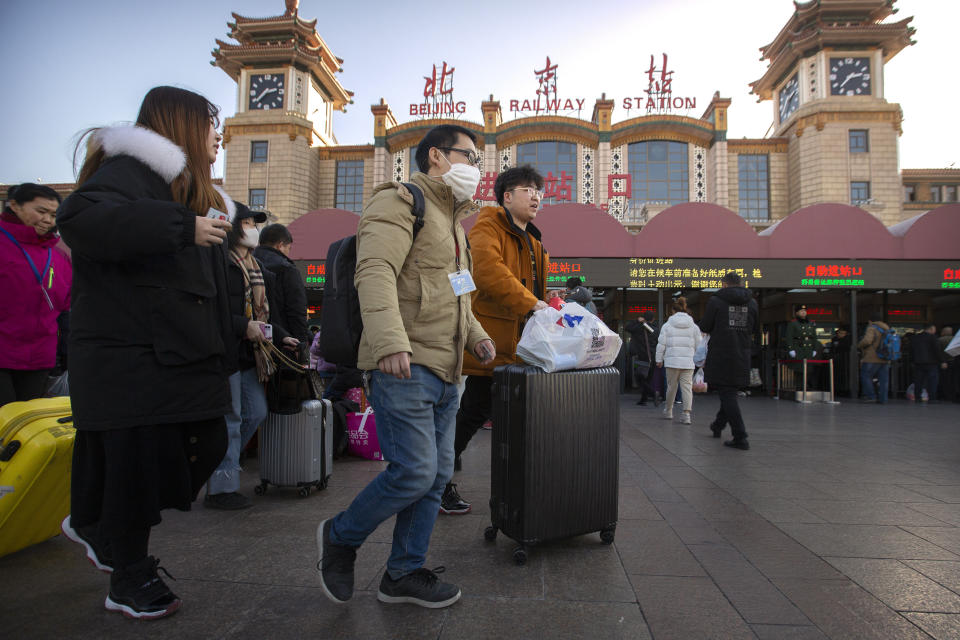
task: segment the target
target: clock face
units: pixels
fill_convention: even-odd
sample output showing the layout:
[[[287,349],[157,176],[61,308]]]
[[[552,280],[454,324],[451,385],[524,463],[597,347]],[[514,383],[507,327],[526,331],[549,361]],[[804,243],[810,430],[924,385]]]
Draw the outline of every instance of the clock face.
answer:
[[[251,75],[249,85],[249,108],[266,110],[283,108],[284,99],[284,74],[259,74]]]
[[[794,74],[792,78],[783,86],[779,93],[779,114],[781,123],[787,119],[799,106],[799,87],[798,74]]]
[[[847,57],[843,58],[830,58],[830,79],[831,95],[837,95],[853,96],[860,95],[871,95],[870,59],[866,57]]]

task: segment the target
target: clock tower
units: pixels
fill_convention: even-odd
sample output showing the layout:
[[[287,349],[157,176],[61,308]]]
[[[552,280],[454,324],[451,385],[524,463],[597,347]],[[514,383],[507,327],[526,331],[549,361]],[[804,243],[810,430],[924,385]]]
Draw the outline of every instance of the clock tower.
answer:
[[[774,135],[787,139],[789,212],[814,203],[833,202],[853,204],[873,213],[888,225],[900,221],[902,211],[902,186],[899,174],[897,140],[901,132],[902,113],[899,105],[887,102],[884,95],[883,66],[905,47],[914,44],[911,18],[886,22],[896,12],[894,0],[794,0],[796,11],[773,41],[759,50],[769,66],[763,77],[751,84],[752,93],[773,103]]]
[[[298,16],[297,0],[286,0],[286,13],[277,17],[249,18],[233,13],[233,21],[228,23],[230,43],[217,39],[211,63],[225,71],[238,85],[236,115],[225,120],[223,140],[226,156],[224,187],[230,195],[251,206],[268,209],[279,222],[287,223],[318,206],[319,180],[319,155],[316,148],[337,144],[332,125],[333,111],[344,111],[353,94],[342,86],[336,76],[341,72],[343,60],[334,56],[316,30],[316,19],[307,22]]]

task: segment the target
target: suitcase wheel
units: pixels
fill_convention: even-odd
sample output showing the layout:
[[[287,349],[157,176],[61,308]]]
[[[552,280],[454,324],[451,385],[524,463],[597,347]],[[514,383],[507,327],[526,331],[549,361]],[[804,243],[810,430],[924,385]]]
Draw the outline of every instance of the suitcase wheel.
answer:
[[[488,526],[484,531],[484,536],[485,540],[492,542],[496,539],[498,531],[497,527],[492,526]]]
[[[267,490],[267,483],[263,481],[260,484],[254,487],[254,491],[255,495],[260,496],[265,494]]]
[[[600,532],[600,536],[602,543],[608,545],[614,543],[615,533],[614,529],[605,529]]]
[[[309,496],[311,492],[311,487],[309,486],[303,486],[298,490],[298,494],[300,498],[305,498]]]
[[[525,564],[527,559],[527,554],[525,549],[521,546],[516,548],[513,553],[513,559],[516,564],[521,566]]]

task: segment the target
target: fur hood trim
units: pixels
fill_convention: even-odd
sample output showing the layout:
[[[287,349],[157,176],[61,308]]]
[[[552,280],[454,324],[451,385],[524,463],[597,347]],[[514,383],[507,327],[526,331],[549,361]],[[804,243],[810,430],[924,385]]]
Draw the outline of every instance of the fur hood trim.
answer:
[[[151,168],[169,184],[186,168],[186,154],[181,148],[168,139],[148,129],[137,126],[102,127],[95,135],[106,156],[128,155],[142,162]]]
[[[219,185],[213,185],[223,198],[227,209],[226,213],[228,214],[231,225],[235,218],[237,209],[235,203],[227,193]]]

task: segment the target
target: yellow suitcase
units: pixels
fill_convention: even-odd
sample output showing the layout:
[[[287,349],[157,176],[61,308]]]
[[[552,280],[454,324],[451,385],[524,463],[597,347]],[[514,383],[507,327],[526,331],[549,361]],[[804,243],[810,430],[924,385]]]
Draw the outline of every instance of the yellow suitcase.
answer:
[[[72,458],[75,437],[69,397],[55,397],[7,404],[0,408],[0,557],[34,544],[47,540],[59,534],[61,521],[69,514]]]

